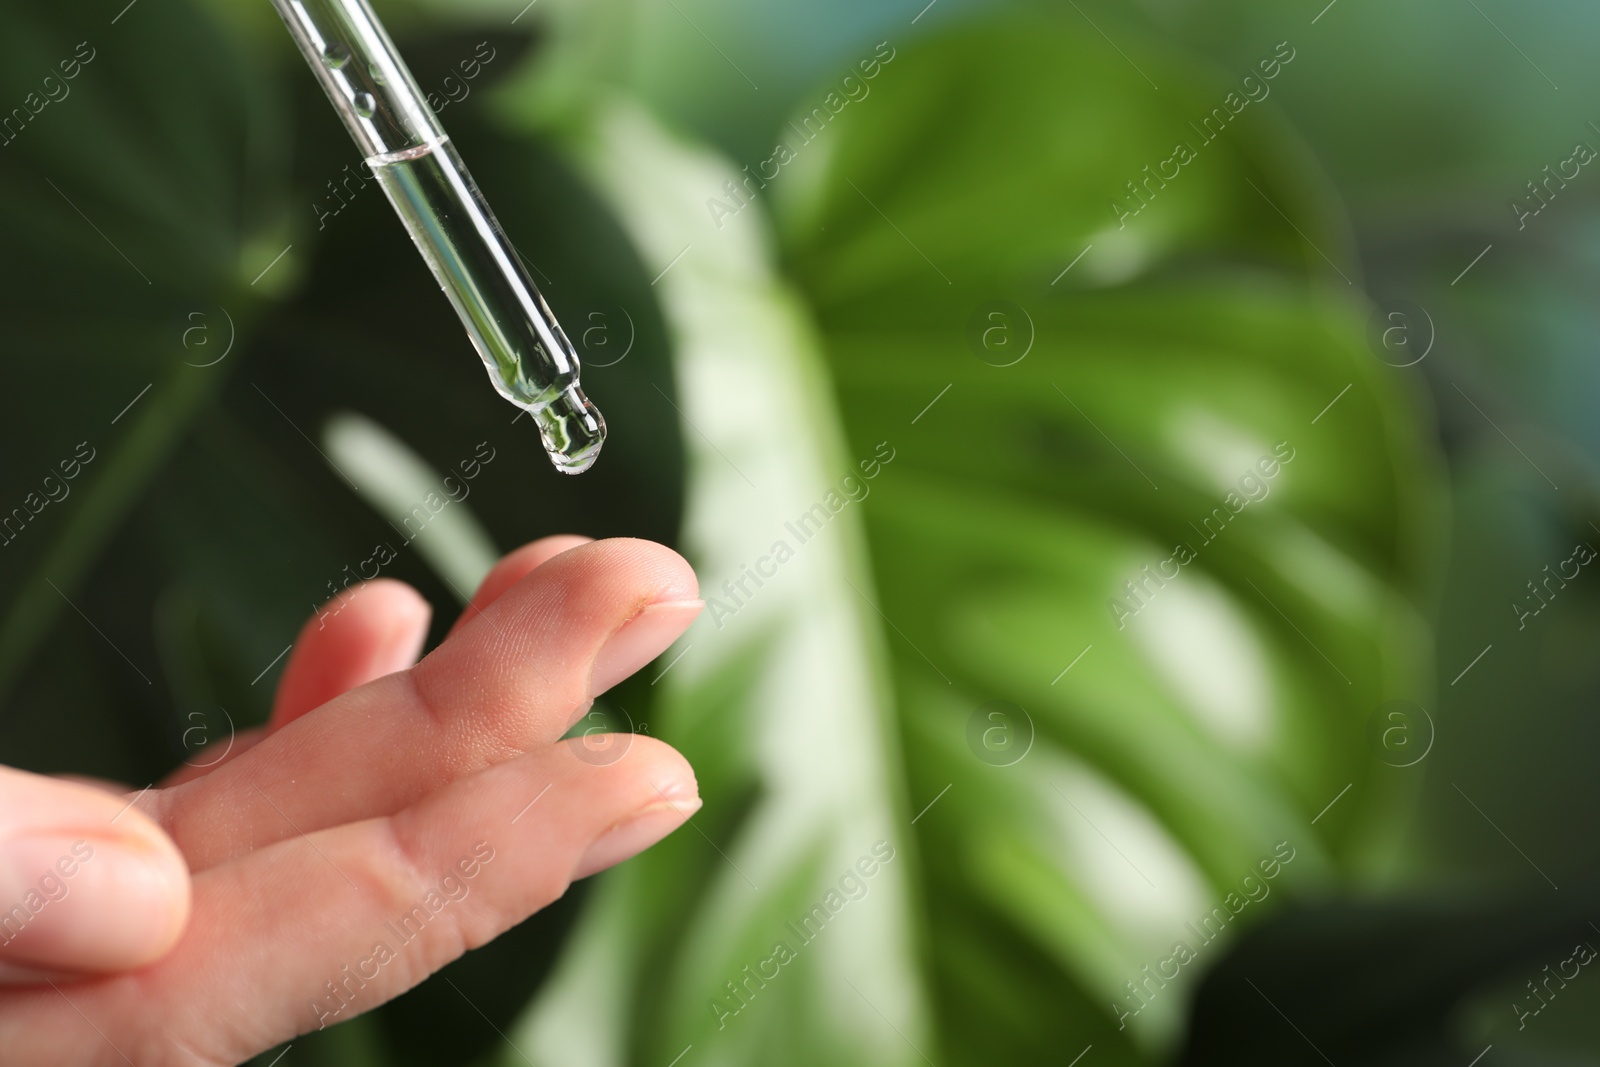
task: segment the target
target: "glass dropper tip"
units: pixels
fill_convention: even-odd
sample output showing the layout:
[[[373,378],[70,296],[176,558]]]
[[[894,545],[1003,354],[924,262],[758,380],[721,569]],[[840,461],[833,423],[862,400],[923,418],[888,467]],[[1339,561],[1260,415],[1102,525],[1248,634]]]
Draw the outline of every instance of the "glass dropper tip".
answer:
[[[554,466],[563,473],[576,475],[588,470],[596,460],[605,440],[606,424],[596,406],[587,398],[578,384],[574,383],[541,409],[533,412],[546,450]]]

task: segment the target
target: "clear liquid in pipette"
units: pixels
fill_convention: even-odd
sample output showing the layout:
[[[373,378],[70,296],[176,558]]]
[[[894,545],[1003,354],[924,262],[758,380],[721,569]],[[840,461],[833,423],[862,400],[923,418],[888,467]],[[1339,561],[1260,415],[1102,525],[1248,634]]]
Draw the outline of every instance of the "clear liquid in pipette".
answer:
[[[605,421],[581,391],[578,357],[520,263],[447,138],[412,150],[371,157],[367,161],[451,303],[455,307],[499,394],[533,415],[547,451],[558,470],[575,475],[588,469],[595,460],[605,439]]]

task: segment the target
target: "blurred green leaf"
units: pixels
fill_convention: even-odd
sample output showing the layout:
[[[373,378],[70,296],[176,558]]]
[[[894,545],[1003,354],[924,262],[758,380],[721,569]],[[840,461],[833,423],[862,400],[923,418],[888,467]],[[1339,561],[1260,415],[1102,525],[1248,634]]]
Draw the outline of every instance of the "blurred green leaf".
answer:
[[[92,562],[196,415],[226,379],[230,366],[200,366],[252,323],[259,301],[246,284],[259,265],[244,258],[283,173],[276,161],[285,131],[247,62],[187,1],[140,12],[115,25],[68,7],[14,12],[0,44],[0,90],[6,100],[50,97],[20,130],[10,129],[0,160],[0,247],[28,250],[29,269],[12,275],[0,298],[6,328],[8,393],[28,399],[33,417],[0,427],[0,446],[9,460],[0,482],[9,509],[85,442],[96,460],[54,510],[46,510],[9,544],[0,589],[7,610],[0,624],[0,695],[15,685],[18,675]],[[173,52],[187,56],[182,70],[153,58]],[[245,174],[256,203],[241,197]]]
[[[1364,860],[1347,846],[1385,801],[1364,727],[1386,699],[1426,696],[1425,602],[1437,500],[1415,415],[1364,347],[1354,264],[1312,172],[1281,147],[1292,139],[1271,110],[1247,109],[1212,143],[1197,137],[1189,118],[1232,89],[1145,48],[1119,56],[1069,22],[968,28],[913,50],[803,152],[777,189],[794,269],[816,305],[856,449],[917,417],[898,465],[866,512],[884,608],[905,639],[893,642],[913,793],[982,789],[921,832],[952,831],[929,855],[929,895],[948,915],[995,914],[1054,958],[1049,976],[997,963],[974,977],[969,948],[929,938],[943,1001],[1027,999],[1026,986],[1048,983],[1063,1001],[1140,1007],[1124,984],[1161,958],[1281,840],[1299,851],[1286,884],[1303,889]],[[998,698],[1026,709],[1039,733],[1035,755],[1002,773],[979,774],[960,730],[974,709]],[[1172,180],[1142,186],[1150,201],[1120,229],[1107,206],[1179,142],[1198,153]],[[1131,619],[1107,610],[1179,543],[1197,556]],[[1152,1047],[1173,1037],[1184,1006],[1181,992],[1155,999],[1129,1027]],[[972,348],[973,322],[1006,325],[1026,358]],[[1044,1022],[1014,1036],[1013,1059],[1034,1059],[1065,1036]],[[1253,501],[1219,533],[1214,516],[1229,492]],[[1353,780],[1359,791],[1315,830],[1309,822]],[[1274,480],[1250,474],[1260,456],[1288,461]],[[995,1046],[970,1020],[969,1057]],[[994,320],[995,300],[1021,310]]]
[[[1149,1063],[1175,1040],[1199,964],[1121,1029],[1115,1004],[1140,1005],[1126,986],[1157,962],[1284,842],[1296,858],[1276,885],[1285,895],[1381,874],[1394,863],[1380,818],[1404,793],[1368,741],[1368,723],[1387,699],[1427,699],[1430,651],[1422,616],[1437,577],[1438,484],[1416,405],[1366,347],[1355,261],[1321,183],[1274,112],[1257,105],[1206,144],[1187,126],[1196,100],[1222,103],[1232,87],[1146,45],[1120,56],[1064,23],[1042,19],[975,25],[882,53],[868,93],[835,79],[781,131],[761,183],[674,143],[625,108],[579,110],[557,120],[654,266],[678,346],[684,417],[699,438],[687,535],[711,608],[683,647],[659,730],[699,767],[707,807],[697,826],[608,878],[562,970],[519,1033],[544,1062],[665,1063],[692,1043],[696,1062],[1042,1062],[1093,1042],[1101,1062]],[[896,848],[893,876],[836,919],[845,935],[803,948],[767,990],[748,973],[878,837]],[[1110,204],[1183,140],[1197,157],[1122,222]],[[806,310],[768,272],[766,196],[777,196],[776,229]],[[797,554],[757,587],[746,577],[778,540]],[[1196,558],[1165,579],[1145,578],[1183,542]],[[830,519],[800,545],[795,521],[820,502]],[[844,444],[831,435],[830,390],[843,420]],[[605,1016],[573,1034],[578,1010]],[[827,372],[809,352],[818,330]]]

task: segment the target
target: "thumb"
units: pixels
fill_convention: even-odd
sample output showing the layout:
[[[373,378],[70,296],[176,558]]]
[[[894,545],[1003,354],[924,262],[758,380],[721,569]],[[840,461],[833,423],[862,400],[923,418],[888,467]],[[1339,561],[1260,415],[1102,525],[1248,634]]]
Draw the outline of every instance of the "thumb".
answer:
[[[188,867],[172,840],[127,800],[99,789],[0,767],[0,982],[41,981],[50,974],[123,971],[150,963],[164,955],[176,942],[189,916],[190,890]]]

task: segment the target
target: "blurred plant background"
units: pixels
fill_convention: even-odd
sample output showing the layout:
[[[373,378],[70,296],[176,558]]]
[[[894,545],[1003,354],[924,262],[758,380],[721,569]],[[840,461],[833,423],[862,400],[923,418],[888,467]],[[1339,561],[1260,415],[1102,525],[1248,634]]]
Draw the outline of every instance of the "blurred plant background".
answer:
[[[696,764],[707,806],[686,829],[381,1010],[295,1042],[286,1064],[1240,1064],[1567,1064],[1600,1062],[1600,977],[1570,973],[1576,943],[1600,940],[1596,843],[1600,588],[1574,548],[1598,543],[1595,306],[1597,211],[1600,72],[1578,45],[1600,31],[1600,12],[1573,2],[1295,2],[737,4],[727,0],[384,0],[379,10],[579,351],[613,436],[592,473],[563,479],[490,387],[452,316],[265,0],[97,0],[9,11],[0,41],[0,109],[24,108],[0,152],[1,509],[24,508],[0,551],[0,762],[147,783],[266,715],[281,655],[301,624],[452,468],[487,442],[496,458],[384,573],[415,583],[438,607],[436,638],[495,554],[556,531],[653,537],[688,553],[713,606],[664,661],[605,698],[595,720],[668,739]],[[790,931],[880,841],[893,854],[809,943]],[[61,98],[43,104],[44,76],[90,54]],[[747,979],[783,939],[798,951],[769,982]],[[827,520],[805,538],[789,526],[818,504]],[[44,478],[76,455],[78,477],[47,491]],[[1197,927],[1218,907],[1229,921],[1214,942]]]

